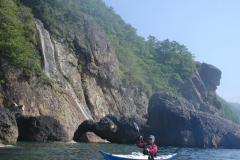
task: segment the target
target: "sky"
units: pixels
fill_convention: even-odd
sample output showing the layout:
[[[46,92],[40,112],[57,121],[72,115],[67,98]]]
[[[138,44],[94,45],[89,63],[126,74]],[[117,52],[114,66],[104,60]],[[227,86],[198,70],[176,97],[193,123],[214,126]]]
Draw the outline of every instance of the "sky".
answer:
[[[240,103],[240,42],[240,0],[103,0],[107,6],[112,7],[116,14],[120,15],[122,19],[136,29],[138,35],[144,37],[146,40],[149,35],[155,36],[159,41],[167,39],[171,41],[176,41],[182,45],[185,45],[191,53],[195,56],[194,60],[196,61],[208,63],[216,67],[222,71],[221,82],[216,91],[219,96],[229,102],[233,102]]]

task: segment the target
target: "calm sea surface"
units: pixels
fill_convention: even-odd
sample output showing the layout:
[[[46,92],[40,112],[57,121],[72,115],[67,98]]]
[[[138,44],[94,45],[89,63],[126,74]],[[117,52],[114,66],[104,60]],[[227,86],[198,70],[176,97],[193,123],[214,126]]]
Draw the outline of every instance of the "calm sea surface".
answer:
[[[116,154],[131,154],[131,152],[141,152],[142,150],[138,148],[134,145],[127,145],[107,143],[63,143],[51,142],[47,143],[31,142],[18,142],[16,145],[0,148],[0,159],[3,160],[39,160],[37,159],[54,160],[105,160],[100,153],[99,150]],[[205,149],[193,148],[171,147],[159,147],[158,155],[165,155],[177,153],[177,155],[172,159],[177,160],[240,160],[240,149]]]

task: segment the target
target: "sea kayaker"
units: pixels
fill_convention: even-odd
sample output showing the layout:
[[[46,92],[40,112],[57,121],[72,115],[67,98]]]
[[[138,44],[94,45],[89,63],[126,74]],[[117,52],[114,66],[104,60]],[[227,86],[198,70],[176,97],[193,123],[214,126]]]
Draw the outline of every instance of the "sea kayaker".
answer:
[[[152,135],[151,134],[148,138],[148,142],[144,142],[143,139],[143,138],[141,135],[139,141],[137,142],[137,146],[140,148],[144,148],[143,150],[143,154],[146,155],[151,155],[152,159],[154,158],[152,157],[156,157],[156,154],[158,149],[156,145],[154,144],[155,140],[155,137]]]

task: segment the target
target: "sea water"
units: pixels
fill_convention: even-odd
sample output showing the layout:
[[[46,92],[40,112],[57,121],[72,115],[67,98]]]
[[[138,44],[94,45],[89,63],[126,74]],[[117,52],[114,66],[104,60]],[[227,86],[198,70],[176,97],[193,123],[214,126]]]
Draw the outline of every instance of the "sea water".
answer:
[[[47,143],[31,142],[19,142],[14,145],[9,145],[4,147],[0,147],[0,160],[46,160],[105,160],[99,151],[100,150],[107,152],[117,154],[130,154],[133,152],[139,152],[143,151],[135,146],[137,145],[128,145],[109,143],[73,143],[51,142]],[[240,160],[240,149],[215,149],[203,148],[205,149],[198,148],[194,148],[174,147],[168,146],[170,147],[159,147],[158,155],[163,155],[176,154],[173,159],[176,160]]]

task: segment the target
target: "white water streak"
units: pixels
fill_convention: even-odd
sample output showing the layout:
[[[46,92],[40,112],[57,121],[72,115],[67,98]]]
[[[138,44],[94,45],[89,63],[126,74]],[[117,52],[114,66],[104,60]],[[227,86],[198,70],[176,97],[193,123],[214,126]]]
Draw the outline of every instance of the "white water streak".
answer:
[[[57,67],[54,56],[54,47],[52,42],[48,31],[44,29],[43,25],[39,20],[35,20],[35,24],[39,34],[41,42],[41,46],[43,58],[44,60],[44,70],[47,76],[51,79],[55,81],[59,84],[59,82],[72,97],[74,100],[74,101],[79,108],[81,112],[85,119],[89,119],[89,115],[88,117],[80,104],[77,99],[77,97],[71,86],[65,79],[57,68]]]

